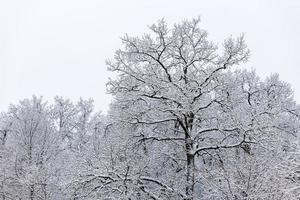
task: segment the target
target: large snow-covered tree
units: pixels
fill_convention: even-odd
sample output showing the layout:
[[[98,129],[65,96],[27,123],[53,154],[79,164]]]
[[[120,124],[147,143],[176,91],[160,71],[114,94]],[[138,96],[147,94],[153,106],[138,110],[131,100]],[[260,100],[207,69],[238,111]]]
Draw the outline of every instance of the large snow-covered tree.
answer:
[[[118,73],[117,77],[108,82],[108,91],[115,96],[114,106],[119,108],[116,117],[120,122],[138,127],[134,137],[139,146],[149,147],[153,154],[149,161],[155,164],[163,154],[169,162],[175,162],[178,166],[173,169],[169,168],[164,170],[174,170],[175,175],[185,177],[185,182],[174,183],[168,178],[152,173],[150,178],[159,183],[163,182],[179,194],[176,198],[193,199],[242,199],[250,195],[250,189],[245,189],[242,181],[235,180],[231,177],[218,177],[216,173],[208,177],[210,172],[219,171],[224,168],[221,176],[225,176],[225,172],[235,170],[233,167],[241,167],[245,164],[254,164],[248,161],[240,166],[235,166],[240,160],[234,157],[233,153],[257,156],[275,156],[281,151],[286,142],[298,133],[298,111],[289,86],[279,80],[276,74],[262,82],[253,72],[234,69],[234,67],[248,60],[249,52],[242,36],[235,39],[231,37],[225,41],[221,48],[208,40],[206,31],[199,28],[199,19],[188,20],[168,28],[163,19],[150,27],[150,33],[139,37],[126,36],[122,38],[123,48],[116,51],[114,59],[108,60],[109,70]],[[148,192],[150,199],[171,199],[166,189],[161,183],[155,187],[150,184],[142,186],[144,190],[153,190]],[[221,191],[218,196],[211,196],[212,191],[218,188],[219,183]],[[274,158],[268,165],[277,164],[282,157]],[[258,165],[263,164],[261,157]],[[260,186],[254,185],[252,190]],[[275,192],[263,190],[262,192]],[[234,176],[228,172],[228,176]]]

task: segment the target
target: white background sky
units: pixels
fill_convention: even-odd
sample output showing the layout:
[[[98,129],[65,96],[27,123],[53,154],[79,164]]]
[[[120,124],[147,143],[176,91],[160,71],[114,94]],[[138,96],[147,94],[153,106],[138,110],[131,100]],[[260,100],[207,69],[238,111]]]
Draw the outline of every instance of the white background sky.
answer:
[[[5,111],[10,103],[16,103],[21,99],[30,97],[34,94],[38,96],[43,96],[46,101],[57,95],[66,97],[75,101],[81,98],[94,98],[96,109],[106,111],[111,98],[106,94],[105,85],[110,74],[106,70],[105,59],[112,57],[115,50],[121,46],[120,37],[127,33],[133,35],[139,35],[148,31],[146,27],[163,17],[170,25],[181,20],[201,16],[201,26],[209,31],[209,38],[221,44],[226,37],[232,35],[237,36],[245,32],[248,45],[251,50],[251,59],[245,66],[256,69],[261,78],[275,72],[279,73],[282,80],[291,83],[295,93],[296,100],[300,103],[300,0],[187,0],[183,1],[173,0],[58,0],[0,0],[0,111]]]

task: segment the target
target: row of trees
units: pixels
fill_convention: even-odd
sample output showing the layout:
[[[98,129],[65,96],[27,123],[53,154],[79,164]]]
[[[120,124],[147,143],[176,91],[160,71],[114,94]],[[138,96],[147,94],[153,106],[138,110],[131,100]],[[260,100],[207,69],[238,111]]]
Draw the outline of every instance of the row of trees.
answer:
[[[222,48],[207,40],[207,32],[199,27],[199,19],[181,22],[170,29],[163,20],[150,27],[151,32],[140,37],[122,37],[123,48],[116,52],[114,59],[106,61],[110,70],[119,74],[108,82],[108,92],[115,96],[107,116],[94,112],[92,100],[81,100],[75,104],[61,97],[56,97],[53,104],[49,104],[36,97],[23,100],[17,105],[11,105],[8,111],[0,115],[0,169],[0,199],[74,199],[185,199],[189,200],[196,199],[214,200],[229,199],[237,200],[244,199],[300,199],[298,184],[300,178],[299,157],[299,106],[294,102],[292,92],[289,85],[279,80],[278,75],[273,75],[262,81],[253,71],[241,70],[231,68],[248,60],[249,52],[242,37],[226,39]]]

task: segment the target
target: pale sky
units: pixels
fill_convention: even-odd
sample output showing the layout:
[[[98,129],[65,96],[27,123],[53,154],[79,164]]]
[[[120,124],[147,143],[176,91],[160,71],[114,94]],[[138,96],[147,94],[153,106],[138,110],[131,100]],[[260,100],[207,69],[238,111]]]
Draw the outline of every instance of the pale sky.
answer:
[[[171,26],[174,22],[201,16],[201,26],[209,31],[209,38],[221,44],[223,40],[230,35],[237,36],[244,32],[246,41],[251,51],[251,59],[245,66],[256,70],[260,76],[264,77],[273,73],[279,73],[282,80],[290,83],[295,93],[295,98],[300,104],[300,41],[300,0],[187,0],[183,1],[175,0],[54,0],[0,0],[0,111],[5,111],[10,103],[16,103],[21,99],[31,97],[32,95],[43,96],[45,100],[51,100],[57,95],[76,101],[81,97],[94,99],[96,109],[106,111],[112,98],[106,94],[105,85],[110,74],[106,71],[105,59],[113,57],[113,52],[121,46],[120,37],[127,33],[133,35],[139,35],[148,31],[147,26],[152,24],[163,17]]]

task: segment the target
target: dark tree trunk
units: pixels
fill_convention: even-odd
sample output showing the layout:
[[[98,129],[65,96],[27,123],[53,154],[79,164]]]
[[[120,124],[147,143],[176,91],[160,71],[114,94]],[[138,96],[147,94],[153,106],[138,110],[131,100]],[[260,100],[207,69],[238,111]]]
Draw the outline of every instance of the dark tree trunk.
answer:
[[[187,200],[193,200],[194,192],[195,171],[195,161],[194,163],[195,158],[194,154],[191,152],[193,147],[193,143],[191,139],[192,138],[186,138],[185,143],[186,141],[186,155],[187,159],[186,166],[187,171],[186,178],[186,192]]]
[[[187,182],[186,189],[187,200],[193,200],[194,192],[194,188],[195,174],[194,167],[195,169],[194,157],[195,156],[188,153],[187,154],[187,174],[186,178]]]
[[[30,200],[34,200],[34,185],[30,185]]]

